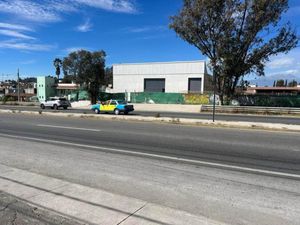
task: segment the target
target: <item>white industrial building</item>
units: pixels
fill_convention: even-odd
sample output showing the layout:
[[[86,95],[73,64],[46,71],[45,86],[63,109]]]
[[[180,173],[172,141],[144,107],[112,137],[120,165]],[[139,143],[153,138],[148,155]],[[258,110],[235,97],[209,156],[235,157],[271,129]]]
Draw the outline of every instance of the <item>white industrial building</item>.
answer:
[[[178,93],[202,93],[207,90],[210,90],[211,86],[211,77],[207,73],[206,65],[205,61],[188,61],[184,62],[166,62],[148,63],[126,64],[117,64],[113,65],[113,93],[136,92],[155,92]]]

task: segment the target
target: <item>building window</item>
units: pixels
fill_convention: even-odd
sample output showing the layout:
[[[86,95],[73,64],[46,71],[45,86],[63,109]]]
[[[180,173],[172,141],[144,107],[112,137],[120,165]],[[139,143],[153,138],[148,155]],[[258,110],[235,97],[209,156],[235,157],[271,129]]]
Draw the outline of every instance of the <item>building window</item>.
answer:
[[[165,92],[165,79],[144,79],[144,92]]]
[[[189,78],[188,87],[189,94],[190,93],[201,93],[202,91],[202,79],[200,78]]]

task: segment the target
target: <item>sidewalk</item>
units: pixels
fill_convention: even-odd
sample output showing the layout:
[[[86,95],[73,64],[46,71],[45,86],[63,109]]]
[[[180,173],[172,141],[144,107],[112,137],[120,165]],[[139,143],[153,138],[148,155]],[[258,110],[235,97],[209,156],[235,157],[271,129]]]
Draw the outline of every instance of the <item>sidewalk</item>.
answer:
[[[174,225],[181,225],[185,224],[194,225],[221,225],[222,223],[208,219],[204,217],[193,215],[186,212],[154,204],[137,199],[122,196],[105,191],[84,186],[45,176],[6,166],[0,164],[0,190],[24,200],[35,207],[49,210],[59,214],[64,217],[69,217],[83,224],[92,224],[115,225],[119,224],[126,225],[130,225],[134,224],[139,225],[153,224]]]
[[[49,212],[49,210],[45,210],[41,208],[38,208],[16,197],[0,191],[0,224],[6,225],[10,224],[19,225],[74,225],[81,225],[83,224],[69,218],[63,217],[57,214],[58,213]]]

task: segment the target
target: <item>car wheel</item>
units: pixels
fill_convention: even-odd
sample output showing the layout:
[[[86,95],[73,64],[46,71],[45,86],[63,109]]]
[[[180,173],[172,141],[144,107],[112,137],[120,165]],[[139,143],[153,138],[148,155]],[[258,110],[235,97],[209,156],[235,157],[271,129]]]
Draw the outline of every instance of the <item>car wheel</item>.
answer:
[[[45,105],[43,104],[41,104],[40,107],[41,109],[45,109]]]
[[[96,114],[99,114],[100,112],[100,110],[98,109],[96,109],[94,110]]]
[[[69,108],[66,106],[63,107],[65,111],[66,110]]]
[[[55,104],[54,106],[53,104],[53,109],[56,110],[58,110],[58,106]]]
[[[126,111],[124,113],[125,115],[129,115],[127,114],[130,112]]]
[[[115,109],[114,111],[115,115],[119,115],[120,114],[120,110],[119,109]]]

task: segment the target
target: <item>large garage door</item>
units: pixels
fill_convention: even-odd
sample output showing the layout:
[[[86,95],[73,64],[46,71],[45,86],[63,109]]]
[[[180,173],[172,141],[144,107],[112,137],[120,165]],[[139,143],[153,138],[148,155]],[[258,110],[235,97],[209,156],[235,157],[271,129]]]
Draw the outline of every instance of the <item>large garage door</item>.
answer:
[[[201,91],[202,83],[202,79],[200,78],[189,78],[189,86],[188,88],[189,92],[194,93],[200,93]]]
[[[165,92],[165,79],[145,79],[144,82],[144,91],[147,92]]]

